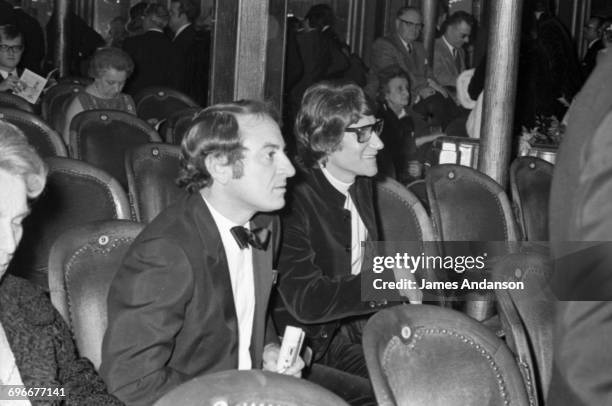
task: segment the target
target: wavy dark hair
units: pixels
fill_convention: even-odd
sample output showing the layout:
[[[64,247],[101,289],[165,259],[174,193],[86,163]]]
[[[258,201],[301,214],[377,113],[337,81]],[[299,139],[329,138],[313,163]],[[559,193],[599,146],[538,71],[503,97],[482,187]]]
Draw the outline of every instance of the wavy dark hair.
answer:
[[[177,180],[178,186],[185,187],[188,192],[193,193],[211,185],[213,180],[205,164],[207,156],[220,157],[225,157],[228,165],[232,165],[234,178],[241,178],[243,169],[242,163],[244,148],[242,141],[240,129],[237,117],[244,115],[252,115],[260,117],[268,117],[278,123],[278,113],[267,103],[250,100],[243,100],[235,102],[213,105],[196,114],[181,144],[180,174]]]
[[[296,117],[295,132],[297,137],[299,158],[302,164],[309,167],[318,166],[319,162],[325,163],[327,156],[339,148],[345,129],[350,125],[357,122],[364,115],[374,115],[374,110],[370,101],[368,101],[363,91],[358,85],[351,83],[320,82],[308,88],[303,96],[301,107]]]

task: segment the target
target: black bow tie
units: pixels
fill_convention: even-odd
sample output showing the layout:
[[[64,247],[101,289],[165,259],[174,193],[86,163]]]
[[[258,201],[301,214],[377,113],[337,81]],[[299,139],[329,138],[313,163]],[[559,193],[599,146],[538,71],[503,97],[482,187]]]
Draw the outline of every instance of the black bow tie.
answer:
[[[240,226],[236,226],[231,228],[231,232],[241,250],[242,249],[247,248],[249,244],[254,248],[262,250],[266,250],[270,233],[270,231],[266,228],[259,228],[252,231],[244,227]]]

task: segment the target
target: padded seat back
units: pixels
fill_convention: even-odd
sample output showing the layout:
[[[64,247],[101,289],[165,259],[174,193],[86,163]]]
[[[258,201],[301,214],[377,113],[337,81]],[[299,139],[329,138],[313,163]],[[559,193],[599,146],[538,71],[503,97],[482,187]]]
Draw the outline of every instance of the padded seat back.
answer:
[[[0,94],[0,108],[6,108],[15,109],[23,111],[34,114],[36,113],[34,106],[27,101],[21,97],[8,92],[1,91]]]
[[[175,201],[182,195],[188,192],[178,187],[176,183],[179,174],[180,156],[180,147],[166,144],[145,144],[128,151],[126,155],[125,163],[130,197],[137,221],[148,223],[164,209]]]
[[[517,213],[518,222],[521,227],[523,236],[526,240],[535,241],[548,241],[548,211],[550,192],[554,167],[548,162],[532,156],[525,156],[515,159],[510,168],[510,182],[513,200]]]
[[[142,120],[128,113],[114,110],[91,110],[81,112],[74,117],[70,125],[70,153],[73,158],[80,159],[106,171],[118,181],[127,191],[127,180],[124,167],[125,152],[130,149],[149,142],[161,142],[160,137],[154,129]]]
[[[52,248],[49,260],[49,281],[51,300],[72,330],[80,355],[91,360],[97,370],[100,366],[102,342],[107,325],[107,295],[114,276],[119,267],[124,256],[134,239],[144,227],[142,224],[128,221],[113,220],[91,223],[68,230],[58,238]]]
[[[318,385],[305,380],[274,373],[255,370],[241,371],[233,370],[204,375],[193,379],[181,385],[169,392],[156,402],[154,406],[196,406],[249,405],[284,406],[347,406],[347,403],[337,396]]]
[[[42,158],[56,156],[67,157],[67,151],[63,141],[58,133],[53,130],[47,123],[35,115],[21,110],[11,109],[0,109],[0,119],[4,120],[11,123],[21,129],[30,143]]]
[[[49,254],[51,247],[60,234],[74,226],[98,220],[130,219],[129,203],[126,194],[116,180],[103,171],[84,162],[71,159],[53,157],[45,160],[49,168],[49,172],[45,189],[39,198],[31,204],[31,213],[24,221],[24,229],[23,238],[11,264],[11,272],[26,278],[48,290],[48,278],[47,273]]]
[[[181,145],[182,140],[191,125],[193,118],[202,108],[196,107],[194,108],[186,108],[175,113],[166,120],[160,127],[160,134],[166,143],[176,145]]]
[[[400,305],[380,311],[370,318],[364,330],[363,343],[366,362],[378,404],[382,406],[409,405],[445,406],[450,405],[509,405],[526,406],[529,402],[519,370],[512,354],[503,341],[487,328],[476,321],[454,310],[427,305]]]
[[[42,117],[48,122],[51,127],[61,134],[65,128],[66,113],[70,103],[78,92],[84,92],[84,87],[77,84],[63,83],[65,84],[59,84],[49,89],[44,95],[42,99]]]
[[[162,87],[148,87],[139,92],[134,97],[138,117],[150,123],[153,122],[157,123],[168,118],[177,111],[193,107],[199,107],[197,103],[188,96],[174,89]]]
[[[512,212],[511,206],[505,191],[493,179],[482,173],[469,167],[451,164],[432,166],[426,176],[427,192],[433,223],[442,241],[517,241],[518,237],[517,227]]]

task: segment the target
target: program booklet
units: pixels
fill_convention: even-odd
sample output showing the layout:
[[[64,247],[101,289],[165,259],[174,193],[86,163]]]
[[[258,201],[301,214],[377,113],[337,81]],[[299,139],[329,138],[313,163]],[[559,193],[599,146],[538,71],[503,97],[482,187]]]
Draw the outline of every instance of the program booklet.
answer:
[[[19,80],[24,83],[24,89],[20,92],[14,94],[23,98],[31,104],[35,104],[38,100],[42,92],[46,85],[50,75],[54,72],[52,71],[47,78],[39,75],[25,68]]]

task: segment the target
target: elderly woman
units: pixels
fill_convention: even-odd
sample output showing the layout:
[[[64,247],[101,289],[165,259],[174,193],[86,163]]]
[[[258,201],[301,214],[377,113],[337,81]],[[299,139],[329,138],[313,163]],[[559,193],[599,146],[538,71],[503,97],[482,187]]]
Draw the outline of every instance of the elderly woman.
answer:
[[[379,156],[379,164],[383,173],[392,176],[394,172],[396,177],[401,183],[408,183],[422,176],[422,160],[418,148],[444,134],[422,135],[426,123],[414,118],[409,106],[411,100],[409,75],[398,66],[393,65],[379,71],[379,84],[378,97],[380,104],[379,116],[384,120],[384,126],[381,138],[386,147]],[[419,124],[415,130],[415,121]]]
[[[67,111],[65,128],[63,133],[64,141],[69,145],[69,130],[72,119],[79,113],[85,110],[102,109],[121,110],[132,114],[136,114],[135,104],[130,96],[121,92],[127,79],[133,71],[134,64],[129,55],[119,48],[105,47],[97,50],[90,61],[89,74],[95,81],[86,87],[84,92],[77,93]]]
[[[0,120],[0,385],[22,385],[26,388],[59,388],[50,394],[56,397],[44,396],[37,401],[22,398],[22,405],[38,404],[53,405],[121,405],[119,401],[107,393],[105,385],[88,360],[77,357],[75,346],[69,329],[43,292],[25,280],[5,273],[22,236],[22,222],[29,212],[28,200],[37,197],[45,186],[46,168],[43,162],[16,127]]]

